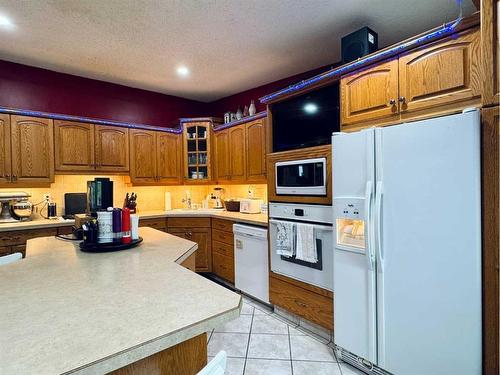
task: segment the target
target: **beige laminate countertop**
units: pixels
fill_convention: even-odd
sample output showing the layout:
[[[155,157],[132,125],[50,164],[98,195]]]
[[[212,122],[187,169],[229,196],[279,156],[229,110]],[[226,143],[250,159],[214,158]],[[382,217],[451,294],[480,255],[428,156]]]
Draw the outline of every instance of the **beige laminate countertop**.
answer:
[[[268,223],[268,214],[248,214],[237,212],[233,212],[214,210],[182,210],[173,209],[175,210],[164,211],[160,210],[150,211],[142,211],[138,212],[139,217],[145,219],[151,218],[172,217],[212,217],[231,220],[237,222],[267,227]],[[65,226],[70,226],[74,224],[74,220],[65,220],[57,218],[59,219],[38,219],[29,221],[6,223],[0,223],[0,232],[6,231],[34,229],[51,228]]]
[[[196,243],[147,227],[139,229],[144,241],[138,248],[110,253],[85,253],[80,251],[76,244],[51,237],[36,238],[28,241],[28,257],[15,263],[0,267],[0,281],[2,288],[0,295],[0,371],[1,375],[20,374],[103,374],[122,367],[198,335],[238,316],[241,305],[241,296],[179,265],[198,248]]]

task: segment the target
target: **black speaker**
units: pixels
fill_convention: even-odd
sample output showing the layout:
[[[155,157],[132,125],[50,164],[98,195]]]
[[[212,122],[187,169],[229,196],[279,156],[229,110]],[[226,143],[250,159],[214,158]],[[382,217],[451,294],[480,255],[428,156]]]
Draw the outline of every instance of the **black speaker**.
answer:
[[[342,63],[347,63],[374,52],[378,49],[378,34],[369,28],[368,27],[364,27],[346,36],[342,37],[341,41]]]

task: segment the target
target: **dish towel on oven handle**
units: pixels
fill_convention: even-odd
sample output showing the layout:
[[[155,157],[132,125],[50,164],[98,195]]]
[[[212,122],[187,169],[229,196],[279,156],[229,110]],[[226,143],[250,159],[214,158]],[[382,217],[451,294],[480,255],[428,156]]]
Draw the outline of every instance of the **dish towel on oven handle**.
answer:
[[[296,259],[311,263],[318,263],[318,257],[316,243],[314,233],[314,226],[310,224],[296,223],[296,250],[295,255]]]
[[[277,224],[276,242],[276,254],[288,257],[292,257],[295,252],[295,223],[289,222],[279,221],[275,224]]]

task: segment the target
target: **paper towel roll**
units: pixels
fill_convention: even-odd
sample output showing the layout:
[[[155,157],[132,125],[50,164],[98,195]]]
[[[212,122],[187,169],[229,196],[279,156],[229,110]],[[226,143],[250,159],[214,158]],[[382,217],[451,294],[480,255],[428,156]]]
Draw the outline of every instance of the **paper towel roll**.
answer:
[[[171,210],[172,209],[171,202],[171,193],[169,192],[165,192],[165,211]]]

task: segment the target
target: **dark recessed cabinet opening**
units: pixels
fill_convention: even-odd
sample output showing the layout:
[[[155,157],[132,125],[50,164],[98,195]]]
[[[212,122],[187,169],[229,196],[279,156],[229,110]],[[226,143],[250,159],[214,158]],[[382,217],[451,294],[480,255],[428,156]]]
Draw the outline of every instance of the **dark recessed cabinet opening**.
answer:
[[[330,144],[332,133],[340,130],[339,91],[339,86],[337,82],[329,86],[316,90],[280,103],[272,105],[273,137],[273,152],[277,152],[321,145]]]

